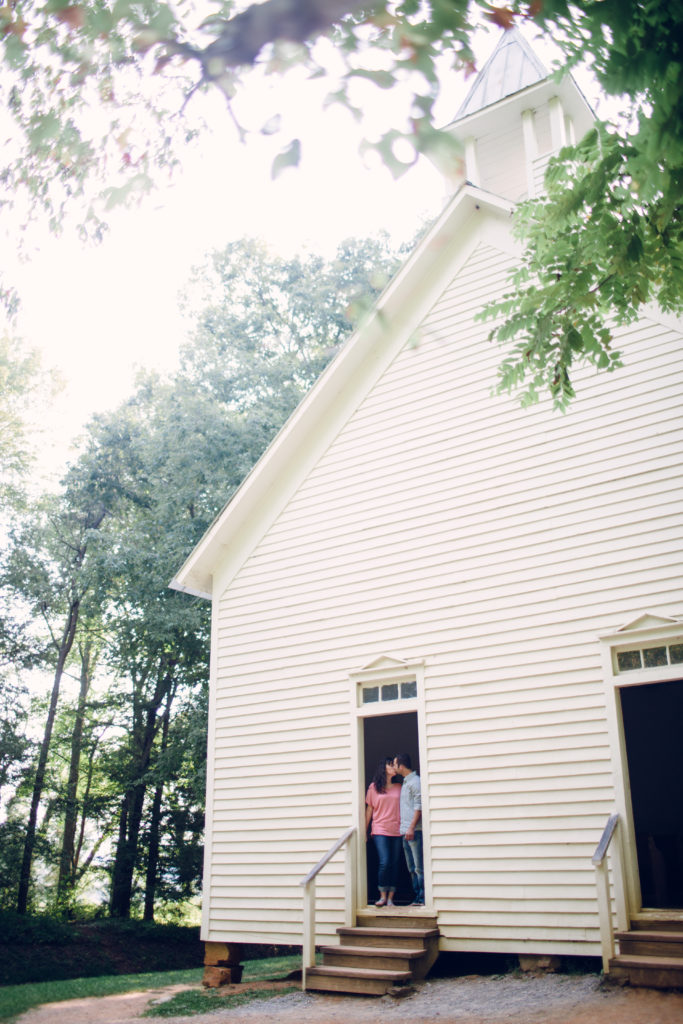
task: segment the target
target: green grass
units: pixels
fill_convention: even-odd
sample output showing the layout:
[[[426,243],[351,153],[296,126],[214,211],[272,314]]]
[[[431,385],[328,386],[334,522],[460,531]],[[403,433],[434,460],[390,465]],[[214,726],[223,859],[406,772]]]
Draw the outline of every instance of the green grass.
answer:
[[[46,1003],[150,989],[154,989],[177,984],[194,985],[198,988],[186,993],[204,1002],[196,1002],[201,1009],[186,1010],[174,1009],[172,1014],[207,1012],[216,1006],[208,1001],[212,996],[200,987],[203,970],[195,969],[127,975],[111,975],[70,980],[49,981],[0,987],[0,1022],[10,1022],[27,1010]],[[247,961],[244,967],[243,981],[280,979],[301,964],[300,955],[259,960]],[[171,1012],[165,1008],[176,1005],[174,1000],[185,993],[179,993],[176,997],[154,1009],[159,1013],[163,1008],[165,1016]],[[244,1002],[248,992],[238,997]],[[221,1005],[239,1005],[223,1001]],[[267,993],[261,993],[256,998],[263,998]],[[234,997],[220,997],[226,1000]]]
[[[257,1000],[264,1000],[300,990],[300,986],[292,984],[278,989],[261,989],[227,995],[220,995],[219,990],[203,990],[193,989],[178,993],[170,999],[156,1006],[151,1007],[142,1015],[146,1017],[161,1017],[204,1014],[211,1012],[219,1008],[224,1009],[230,1009]]]
[[[103,996],[176,984],[200,984],[202,976],[202,968],[168,972],[158,972],[130,975],[111,975],[69,980],[49,981],[0,987],[0,1022],[9,1022],[32,1007],[48,1003],[95,996]]]
[[[203,1014],[213,1011],[219,1007],[227,1009],[236,1007],[255,1000],[261,1000],[299,990],[300,986],[296,984],[278,989],[260,990],[222,995],[219,989],[193,989],[180,992],[158,1005],[149,1007],[143,1015],[147,1017],[162,1017]],[[300,955],[259,960],[247,961],[244,966],[243,982],[279,980],[302,965]]]
[[[243,981],[273,980],[282,979],[291,972],[301,968],[302,959],[300,955],[288,956],[246,961],[244,965]]]

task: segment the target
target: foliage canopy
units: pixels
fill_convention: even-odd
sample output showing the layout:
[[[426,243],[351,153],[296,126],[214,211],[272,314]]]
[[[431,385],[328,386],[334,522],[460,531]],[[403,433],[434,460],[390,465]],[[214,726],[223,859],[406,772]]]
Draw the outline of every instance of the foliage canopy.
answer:
[[[473,71],[472,36],[482,18],[504,29],[526,21],[544,31],[560,46],[567,67],[588,63],[605,93],[620,98],[630,126],[618,130],[602,122],[574,151],[564,151],[549,172],[547,198],[531,204],[519,214],[518,230],[527,248],[512,291],[488,311],[505,321],[491,333],[513,349],[501,368],[500,389],[528,382],[527,402],[547,388],[560,408],[574,395],[571,376],[577,361],[612,370],[621,358],[613,349],[613,324],[629,322],[649,300],[677,313],[683,306],[681,195],[683,188],[682,0],[513,0],[500,6],[481,0],[391,0],[268,0],[260,5],[221,0],[214,3],[173,5],[165,0],[18,0],[0,8],[4,70],[0,84],[5,116],[15,123],[0,179],[0,202],[9,207],[23,192],[58,230],[67,205],[77,199],[85,234],[101,231],[103,208],[93,201],[89,181],[104,180],[103,209],[151,186],[156,172],[178,160],[184,105],[196,90],[217,87],[231,104],[249,89],[250,75],[282,73],[293,67],[330,81],[329,102],[341,103],[359,118],[363,117],[353,89],[359,79],[385,90],[408,86],[410,108],[403,124],[388,123],[375,148],[396,175],[414,161],[397,156],[400,140],[419,152],[454,159],[452,138],[434,124],[434,106],[446,66]],[[287,139],[274,164],[275,173],[300,160],[301,140]],[[278,132],[276,117],[262,127],[264,133]]]

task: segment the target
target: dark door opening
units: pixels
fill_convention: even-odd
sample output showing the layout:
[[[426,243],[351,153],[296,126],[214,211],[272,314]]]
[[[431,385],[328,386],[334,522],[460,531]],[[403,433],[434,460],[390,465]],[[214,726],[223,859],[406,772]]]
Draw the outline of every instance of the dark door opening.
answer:
[[[386,756],[406,752],[410,754],[414,768],[419,772],[419,758],[417,712],[402,713],[364,718],[364,757],[365,791],[372,780],[376,766]],[[371,905],[378,898],[377,877],[377,857],[373,841],[367,840],[367,883],[368,901]],[[399,877],[395,900],[397,904],[411,904],[414,896],[403,853],[401,853],[399,864]]]
[[[671,682],[621,688],[621,699],[643,907],[660,908],[683,908],[683,681]]]

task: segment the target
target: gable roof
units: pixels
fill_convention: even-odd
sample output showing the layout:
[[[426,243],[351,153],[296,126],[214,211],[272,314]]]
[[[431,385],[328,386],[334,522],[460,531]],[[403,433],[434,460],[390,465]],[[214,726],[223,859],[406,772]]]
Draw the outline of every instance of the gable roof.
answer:
[[[220,569],[222,587],[236,573],[294,492],[401,348],[408,342],[422,320],[450,282],[459,258],[464,260],[488,213],[487,223],[504,224],[499,247],[515,251],[508,227],[513,209],[511,202],[465,183],[381,295],[372,312],[350,338],[311,389],[203,537],[169,585],[176,589],[209,599],[212,595],[214,574]]]
[[[495,49],[480,71],[455,117],[456,121],[480,110],[548,77],[548,72],[522,35],[515,27],[503,33]]]

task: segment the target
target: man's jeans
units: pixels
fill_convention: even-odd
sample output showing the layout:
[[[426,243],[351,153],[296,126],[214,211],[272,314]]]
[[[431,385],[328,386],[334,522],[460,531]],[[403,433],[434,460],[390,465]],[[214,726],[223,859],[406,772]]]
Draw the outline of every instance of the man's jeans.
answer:
[[[424,904],[424,882],[423,861],[422,830],[416,830],[414,834],[414,840],[408,840],[403,836],[403,849],[415,896],[415,903]]]

